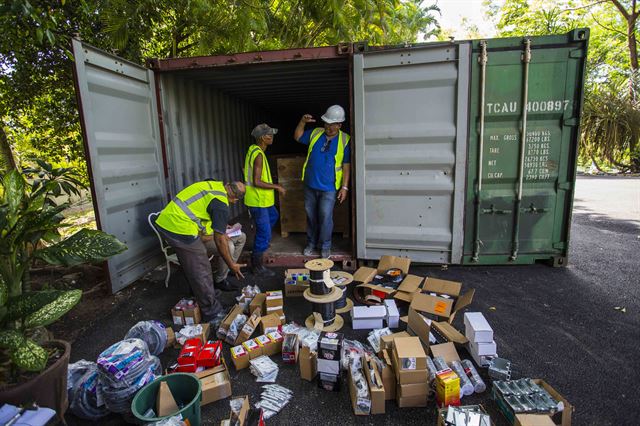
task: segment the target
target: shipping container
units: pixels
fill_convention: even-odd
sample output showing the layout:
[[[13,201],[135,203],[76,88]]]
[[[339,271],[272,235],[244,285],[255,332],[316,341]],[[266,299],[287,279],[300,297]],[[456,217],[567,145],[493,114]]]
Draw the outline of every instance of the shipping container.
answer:
[[[160,210],[182,188],[200,179],[242,180],[242,167],[252,128],[261,121],[281,129],[267,153],[275,175],[277,159],[306,155],[306,146],[293,141],[293,131],[302,114],[309,113],[319,118],[329,105],[340,104],[348,111],[343,130],[352,135],[352,182],[346,223],[334,237],[333,259],[347,269],[355,267],[355,260],[375,260],[385,253],[412,258],[414,262],[442,264],[522,264],[545,260],[558,266],[566,263],[575,174],[588,29],[577,29],[565,35],[430,43],[399,46],[372,47],[360,42],[335,46],[148,61],[147,67],[133,64],[74,39],[73,43],[77,91],[98,227],[124,241],[130,249],[107,262],[113,291],[119,290],[154,268],[162,260],[156,237],[147,224],[147,214]],[[275,265],[302,266],[305,234],[274,233],[268,261]],[[249,227],[246,209],[240,203],[232,207],[232,215]]]

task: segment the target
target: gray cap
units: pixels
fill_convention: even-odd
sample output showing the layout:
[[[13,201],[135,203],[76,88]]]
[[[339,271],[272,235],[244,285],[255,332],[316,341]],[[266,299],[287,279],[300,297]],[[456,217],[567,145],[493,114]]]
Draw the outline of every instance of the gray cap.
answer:
[[[278,131],[278,129],[274,128],[272,128],[265,123],[261,123],[256,126],[251,132],[251,136],[257,139],[265,135],[275,135]]]

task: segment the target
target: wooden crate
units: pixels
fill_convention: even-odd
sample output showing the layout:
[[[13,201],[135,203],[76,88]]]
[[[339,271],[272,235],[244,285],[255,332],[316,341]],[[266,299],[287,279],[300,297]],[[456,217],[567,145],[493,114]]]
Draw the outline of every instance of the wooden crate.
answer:
[[[290,232],[306,232],[306,213],[304,207],[304,184],[301,178],[305,157],[295,156],[297,157],[281,157],[277,158],[277,175],[278,183],[284,187],[287,192],[285,197],[279,197],[279,204],[281,231],[282,237],[288,237]],[[349,202],[348,200],[341,204],[336,202],[333,215],[334,224],[333,233],[342,233],[344,237],[349,237]]]

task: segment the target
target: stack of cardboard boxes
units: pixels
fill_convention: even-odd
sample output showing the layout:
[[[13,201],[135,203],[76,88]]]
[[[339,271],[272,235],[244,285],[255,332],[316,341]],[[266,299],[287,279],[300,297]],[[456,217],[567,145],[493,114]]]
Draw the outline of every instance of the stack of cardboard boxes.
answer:
[[[468,349],[476,364],[480,366],[487,366],[491,358],[497,357],[497,347],[493,337],[493,330],[481,312],[468,312],[464,314],[465,335],[469,341]]]
[[[396,376],[397,385],[396,392],[396,399],[399,407],[423,407],[427,405],[427,399],[429,394],[427,360],[427,356],[418,337],[396,337],[393,341],[392,361]]]
[[[173,323],[178,326],[192,325],[199,324],[201,320],[201,315],[199,307],[195,301],[190,299],[181,299],[171,310],[171,314],[173,319]]]
[[[265,305],[265,310],[263,311],[265,315],[276,314],[280,320],[280,324],[285,324],[286,320],[283,307],[283,292],[280,290],[276,291],[270,291],[266,292]]]
[[[318,378],[318,383],[319,387],[329,391],[339,391],[341,386],[340,369],[340,365],[342,349],[343,333],[327,332],[322,332],[318,342],[317,368]]]
[[[230,349],[232,361],[237,371],[249,367],[249,362],[250,360],[262,355],[270,356],[280,353],[282,349],[283,337],[280,332],[274,331],[246,341]]]

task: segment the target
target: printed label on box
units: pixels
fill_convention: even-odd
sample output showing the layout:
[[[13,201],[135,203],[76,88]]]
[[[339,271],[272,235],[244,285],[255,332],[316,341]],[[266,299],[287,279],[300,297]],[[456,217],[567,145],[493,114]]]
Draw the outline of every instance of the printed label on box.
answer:
[[[232,356],[235,357],[246,355],[247,353],[243,346],[241,345],[231,348],[231,350]]]
[[[402,363],[402,369],[407,370],[415,370],[417,367],[416,357],[410,357],[408,358],[403,358]]]
[[[247,341],[242,344],[248,351],[256,350],[255,349],[259,348],[259,346],[255,341],[251,340]]]
[[[436,303],[434,308],[435,312],[439,314],[443,314],[445,313],[447,309],[447,304],[444,302],[440,301]]]
[[[270,343],[271,341],[267,336],[263,335],[256,337],[255,340],[260,346],[264,346]]]
[[[173,323],[177,325],[181,325],[183,324],[182,317],[180,316],[173,316]]]
[[[275,342],[279,341],[283,339],[283,337],[278,331],[274,331],[274,332],[267,333],[267,335],[271,340]]]
[[[185,324],[188,325],[193,325],[195,324],[194,319],[193,317],[185,316]]]

